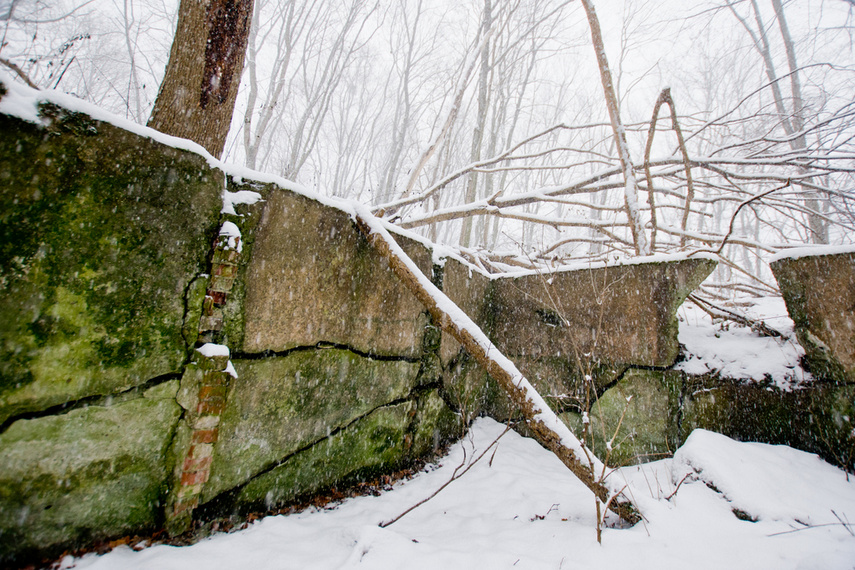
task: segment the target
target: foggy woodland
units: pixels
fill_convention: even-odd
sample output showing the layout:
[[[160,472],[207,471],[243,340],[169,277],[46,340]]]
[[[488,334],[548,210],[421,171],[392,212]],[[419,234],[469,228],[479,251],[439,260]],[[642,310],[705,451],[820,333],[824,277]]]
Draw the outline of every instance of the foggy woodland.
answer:
[[[357,200],[399,226],[456,247],[467,259],[493,273],[607,261],[659,253],[704,252],[719,256],[720,266],[704,286],[706,296],[726,298],[736,293],[769,294],[777,289],[766,262],[777,251],[806,245],[851,243],[855,224],[855,59],[853,52],[855,4],[846,0],[703,0],[662,2],[637,0],[256,0],[250,19],[245,57],[223,160],[282,176],[322,194]],[[20,81],[42,89],[60,89],[145,125],[152,114],[178,25],[177,0],[1,0],[0,64]]]

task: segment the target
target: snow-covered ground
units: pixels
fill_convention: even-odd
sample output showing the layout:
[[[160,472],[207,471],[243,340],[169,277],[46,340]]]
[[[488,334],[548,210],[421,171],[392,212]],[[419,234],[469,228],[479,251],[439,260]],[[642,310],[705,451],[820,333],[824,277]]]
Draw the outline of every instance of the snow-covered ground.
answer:
[[[737,308],[728,308],[754,320],[761,320],[769,327],[783,334],[786,338],[761,336],[746,327],[737,325],[729,321],[714,324],[711,317],[691,302],[687,302],[677,311],[680,321],[679,342],[685,347],[686,359],[676,367],[690,374],[704,374],[708,372],[718,372],[724,377],[761,381],[768,380],[779,387],[787,389],[811,379],[811,375],[800,367],[800,358],[805,354],[793,331],[794,324],[781,297],[750,299],[750,305],[742,304]]]
[[[489,419],[476,420],[468,438],[455,446],[439,467],[397,484],[383,495],[354,498],[332,508],[262,519],[241,532],[216,535],[190,547],[154,546],[138,551],[122,546],[105,555],[64,560],[64,567],[96,569],[256,569],[505,569],[613,568],[654,569],[852,569],[855,565],[855,526],[844,526],[840,521],[855,520],[855,481],[848,481],[845,473],[813,456],[787,447],[737,442],[712,432],[695,431],[674,458],[620,470],[612,476],[625,481],[647,521],[629,529],[605,528],[602,545],[596,543],[594,497],[555,457],[532,440],[508,431],[500,440],[494,457],[488,454],[467,473],[429,501],[386,528],[377,526],[427,496],[447,481],[465,454],[469,459],[500,435],[505,427]],[[758,519],[756,523],[736,518],[733,508]]]
[[[431,500],[384,529],[378,526],[428,496],[449,480],[456,468],[477,455],[505,431],[503,426],[489,419],[476,420],[467,439],[453,446],[449,455],[411,480],[399,482],[383,495],[354,498],[337,505],[288,516],[269,516],[233,534],[219,534],[188,547],[158,545],[136,551],[124,545],[105,555],[63,559],[64,568],[185,570],[250,569],[512,569],[611,568],[656,569],[799,569],[852,570],[855,566],[855,523],[855,484],[845,473],[812,455],[783,446],[736,442],[713,432],[696,430],[672,458],[616,471],[611,476],[627,488],[646,520],[632,528],[605,528],[601,545],[597,543],[594,497],[554,456],[533,441],[510,431],[501,437],[494,455],[490,453]],[[802,372],[797,362],[801,349],[796,342],[771,339],[732,325],[724,331],[704,313],[688,304],[681,310],[680,339],[692,356],[684,365],[762,379],[766,373],[783,385]],[[787,334],[793,330],[781,300],[763,300],[746,313]]]

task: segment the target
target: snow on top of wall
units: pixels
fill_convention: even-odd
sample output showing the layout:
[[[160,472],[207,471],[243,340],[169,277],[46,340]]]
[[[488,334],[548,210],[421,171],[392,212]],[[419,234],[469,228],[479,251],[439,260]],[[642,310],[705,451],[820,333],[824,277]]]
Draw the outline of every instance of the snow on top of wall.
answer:
[[[689,259],[699,259],[718,260],[717,256],[708,253],[686,252],[679,252],[675,253],[659,253],[650,255],[627,258],[616,258],[612,260],[584,261],[560,266],[547,272],[540,270],[530,270],[524,269],[517,271],[489,275],[492,279],[511,278],[532,275],[579,271],[612,267],[673,262]]]
[[[203,157],[212,168],[218,169],[238,183],[246,182],[271,183],[346,213],[354,218],[356,207],[361,206],[356,201],[322,195],[300,184],[277,175],[253,170],[243,166],[224,162],[214,157],[200,145],[190,140],[167,135],[100,108],[96,105],[55,90],[36,90],[15,82],[7,72],[0,70],[0,81],[9,91],[0,100],[0,113],[18,117],[26,121],[42,125],[46,121],[38,115],[38,105],[43,102],[50,102],[72,111],[84,113],[96,120],[102,121],[170,147],[195,153]],[[496,279],[545,273],[541,270],[530,270],[522,269],[505,273],[491,273],[469,261],[457,253],[453,247],[434,243],[417,233],[403,229],[382,219],[382,226],[394,234],[406,237],[422,244],[432,252],[433,263],[442,266],[448,258],[456,259],[471,271],[492,279]],[[609,261],[583,262],[562,266],[551,271],[573,271],[619,265],[632,265],[683,260],[689,257],[716,259],[708,254],[660,254]],[[255,204],[262,197],[259,193],[251,191],[231,192],[224,189],[222,213],[235,214],[235,204]]]
[[[212,168],[218,169],[238,183],[253,182],[265,184],[271,183],[316,201],[326,206],[338,209],[353,217],[355,201],[321,195],[300,184],[277,175],[253,170],[243,166],[224,162],[214,157],[200,145],[190,140],[167,135],[105,110],[91,103],[55,90],[36,90],[18,83],[4,70],[0,70],[0,82],[7,88],[7,92],[0,100],[0,113],[17,117],[28,122],[43,125],[47,123],[39,114],[39,105],[45,102],[52,103],[72,111],[83,113],[98,121],[102,121],[170,147],[195,153],[203,157]],[[446,258],[453,258],[485,276],[489,274],[456,254],[452,248],[432,243],[427,238],[384,221],[384,227],[396,234],[407,237],[421,243],[433,252],[434,264],[443,265]],[[235,215],[235,205],[255,203],[262,199],[259,193],[251,191],[231,192],[224,189],[222,213]]]
[[[784,259],[798,259],[803,257],[827,255],[855,253],[855,244],[845,244],[843,245],[825,245],[804,247],[788,249],[777,253],[770,258],[770,263]]]

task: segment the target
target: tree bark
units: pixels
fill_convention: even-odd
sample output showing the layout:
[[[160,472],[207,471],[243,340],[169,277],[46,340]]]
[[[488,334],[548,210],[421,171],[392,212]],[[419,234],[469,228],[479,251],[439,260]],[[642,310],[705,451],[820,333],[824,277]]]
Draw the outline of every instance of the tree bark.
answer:
[[[631,501],[623,497],[621,489],[610,488],[606,483],[605,467],[589,453],[590,458],[580,457],[581,445],[569,430],[553,413],[531,385],[505,356],[489,341],[480,328],[465,315],[453,314],[447,309],[454,304],[421,273],[376,218],[358,205],[355,217],[357,227],[374,247],[388,262],[390,267],[406,287],[426,308],[439,327],[458,341],[500,386],[523,415],[528,426],[540,444],[551,451],[610,509],[627,522],[634,524],[641,520],[641,516]]]
[[[214,156],[220,159],[230,126],[236,97],[243,67],[254,0],[181,0],[177,27],[164,77],[147,126],[165,133],[192,140],[200,144]]]

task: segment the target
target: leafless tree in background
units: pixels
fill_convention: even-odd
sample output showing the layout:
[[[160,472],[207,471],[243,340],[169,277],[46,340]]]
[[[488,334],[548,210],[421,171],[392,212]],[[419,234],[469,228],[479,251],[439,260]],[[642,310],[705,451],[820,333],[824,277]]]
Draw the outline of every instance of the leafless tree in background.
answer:
[[[766,261],[773,252],[806,243],[849,243],[855,226],[854,187],[852,9],[843,1],[811,0],[822,9],[805,12],[804,4],[774,0],[699,0],[678,11],[639,6],[604,13],[599,43],[587,14],[594,14],[594,1],[474,0],[444,3],[415,0],[280,1],[258,0],[249,34],[246,67],[225,156],[256,168],[288,176],[323,193],[359,199],[394,223],[459,247],[462,254],[491,272],[511,271],[520,265],[546,267],[655,252],[714,251],[722,262],[707,290],[711,294],[775,291]],[[165,38],[171,38],[175,7],[150,0],[93,0],[93,4],[42,5],[13,3],[6,19],[0,57],[18,66],[39,88],[60,87],[141,121],[148,112],[166,59]]]

